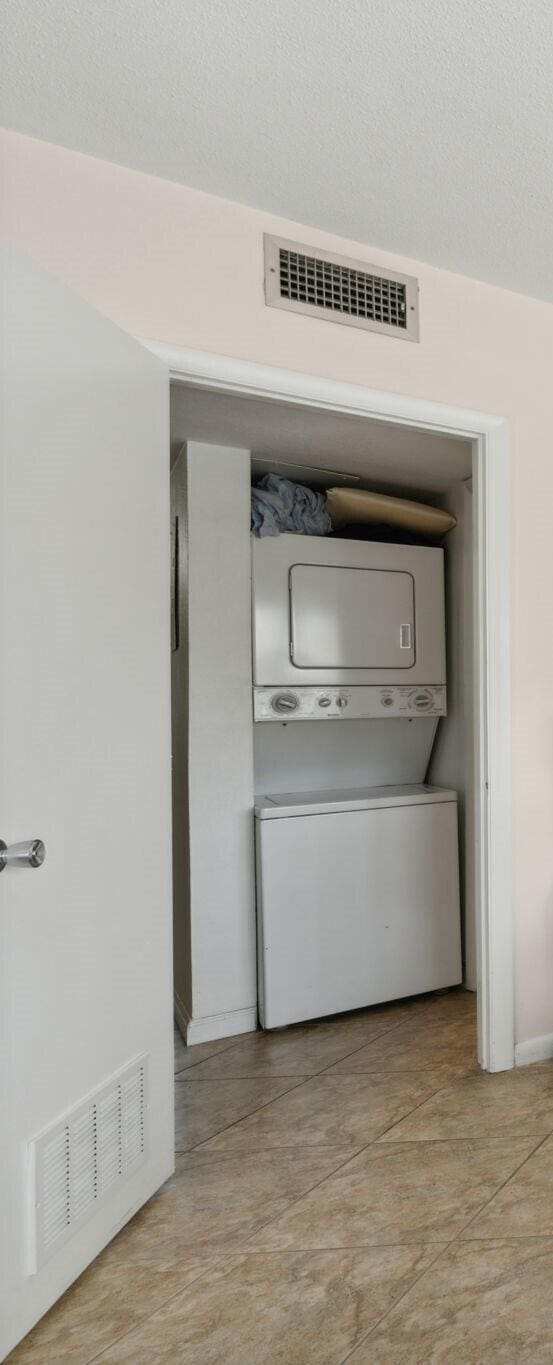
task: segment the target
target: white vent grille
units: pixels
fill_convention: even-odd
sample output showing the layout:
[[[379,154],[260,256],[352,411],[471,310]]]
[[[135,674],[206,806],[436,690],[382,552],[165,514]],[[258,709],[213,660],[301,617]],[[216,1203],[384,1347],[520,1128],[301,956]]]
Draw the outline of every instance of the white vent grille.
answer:
[[[30,1143],[33,1176],[34,1240],[33,1270],[37,1270],[79,1228],[95,1213],[107,1191],[131,1176],[144,1160],[146,1152],[145,1118],[147,1073],[146,1058],[140,1058]]]
[[[418,283],[415,278],[369,266],[365,263],[323,253],[307,246],[265,235],[265,297],[268,305],[332,320],[414,341],[419,339],[418,312]]]

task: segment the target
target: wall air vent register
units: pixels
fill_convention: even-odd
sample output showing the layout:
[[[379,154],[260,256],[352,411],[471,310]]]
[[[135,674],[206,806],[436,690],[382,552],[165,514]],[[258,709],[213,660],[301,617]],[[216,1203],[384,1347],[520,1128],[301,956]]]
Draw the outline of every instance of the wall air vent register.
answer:
[[[108,1191],[130,1179],[144,1162],[146,1154],[147,1059],[143,1055],[34,1139],[29,1148],[33,1216],[31,1222],[30,1273],[35,1273],[80,1228],[94,1216]]]
[[[364,262],[332,255],[295,242],[265,235],[265,297],[267,305],[312,316],[331,320],[412,341],[419,341],[418,282],[415,278],[368,265]]]

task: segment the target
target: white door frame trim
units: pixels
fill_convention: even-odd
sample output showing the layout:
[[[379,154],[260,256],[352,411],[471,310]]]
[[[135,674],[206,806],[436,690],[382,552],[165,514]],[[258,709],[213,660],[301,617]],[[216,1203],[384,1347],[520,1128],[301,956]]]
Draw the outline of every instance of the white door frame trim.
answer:
[[[475,799],[477,884],[476,889],[480,1065],[493,1072],[514,1066],[514,956],[512,902],[511,826],[510,603],[509,578],[510,573],[508,423],[500,417],[400,394],[377,391],[357,385],[174,346],[141,341],[167,364],[172,379],[184,384],[370,418],[467,438],[474,442],[473,471],[477,533],[475,537]]]

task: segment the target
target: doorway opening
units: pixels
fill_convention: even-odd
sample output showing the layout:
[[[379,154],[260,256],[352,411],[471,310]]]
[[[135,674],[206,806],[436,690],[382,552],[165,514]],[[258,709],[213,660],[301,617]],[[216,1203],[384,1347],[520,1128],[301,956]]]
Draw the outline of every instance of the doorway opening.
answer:
[[[188,528],[180,506],[178,537],[181,597],[187,568],[179,625],[188,635],[173,656],[174,763],[183,780],[176,779],[175,832],[175,954],[177,1019],[190,1044],[250,1030],[257,1026],[253,797],[265,794],[275,770],[274,727],[252,727],[249,573],[249,487],[267,472],[277,472],[312,487],[355,487],[441,507],[453,515],[456,526],[439,542],[445,558],[448,716],[440,718],[431,748],[424,782],[457,793],[464,987],[478,994],[478,1059],[483,1069],[504,1070],[514,1062],[512,987],[495,994],[494,980],[512,983],[510,872],[506,858],[510,810],[507,665],[508,659],[508,581],[506,432],[499,420],[396,397],[209,357],[209,373],[202,372],[206,359],[171,353],[173,485],[186,478],[190,455],[194,463],[194,507]],[[210,606],[218,580],[227,597],[230,574],[236,600],[242,595],[237,621],[229,622],[232,643],[210,639]],[[215,524],[222,480],[233,491],[228,522]],[[287,748],[304,745],[304,769],[317,746],[288,725]],[[271,791],[291,791],[290,764],[280,753],[276,761],[284,764]],[[351,772],[338,772],[338,787],[363,787],[351,756]],[[210,528],[211,546],[195,557],[203,530],[196,517],[199,508]],[[220,872],[210,886],[204,871],[216,864]],[[225,785],[233,793],[234,813],[229,816]]]

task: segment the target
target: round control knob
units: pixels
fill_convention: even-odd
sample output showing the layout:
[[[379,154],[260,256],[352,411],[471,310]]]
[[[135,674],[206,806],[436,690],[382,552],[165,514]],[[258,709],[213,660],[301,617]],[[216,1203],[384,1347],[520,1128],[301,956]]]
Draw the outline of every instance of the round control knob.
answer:
[[[416,691],[410,695],[410,704],[416,711],[427,711],[433,706],[433,699],[432,694],[428,691],[420,690],[422,691]]]
[[[381,698],[381,705],[385,707],[389,707],[393,706],[393,697],[389,695],[386,695]]]
[[[337,707],[341,709],[345,708],[348,704],[348,699],[343,696],[338,696],[336,699],[336,703]]]
[[[278,714],[290,714],[298,709],[298,697],[291,693],[278,693],[272,700],[272,708]]]
[[[330,706],[331,702],[331,698],[327,696],[323,696],[318,699],[318,706],[322,708],[326,708]]]

